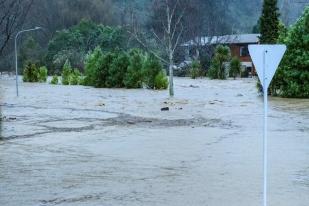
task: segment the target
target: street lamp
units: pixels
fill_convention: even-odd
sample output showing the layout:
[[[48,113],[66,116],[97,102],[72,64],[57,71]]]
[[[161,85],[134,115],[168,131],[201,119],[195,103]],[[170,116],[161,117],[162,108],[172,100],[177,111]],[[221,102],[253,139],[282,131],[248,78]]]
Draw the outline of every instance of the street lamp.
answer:
[[[16,71],[16,91],[17,97],[19,96],[18,87],[18,63],[17,48],[17,39],[19,35],[25,32],[37,30],[42,29],[42,27],[36,27],[32,29],[23,30],[18,32],[15,37],[15,65],[16,69],[15,67]]]

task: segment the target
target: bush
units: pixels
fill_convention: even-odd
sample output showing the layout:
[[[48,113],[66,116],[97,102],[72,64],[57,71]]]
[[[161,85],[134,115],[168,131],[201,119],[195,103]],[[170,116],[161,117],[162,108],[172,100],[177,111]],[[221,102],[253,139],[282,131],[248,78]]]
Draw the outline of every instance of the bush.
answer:
[[[23,72],[23,81],[26,82],[38,82],[39,80],[39,76],[38,72],[39,73],[38,69],[36,65],[30,62],[28,62],[25,67],[24,71]]]
[[[224,63],[229,61],[231,55],[229,47],[220,45],[219,44],[216,48],[214,56],[211,62],[211,64],[210,68],[208,72],[208,76],[212,79],[226,79],[226,68]]]
[[[63,67],[62,72],[62,84],[65,85],[69,85],[69,78],[72,72],[71,64],[70,64],[69,60],[66,60],[66,61]]]
[[[153,55],[147,55],[143,66],[144,80],[145,83],[148,87],[149,88],[153,89],[157,88],[156,85],[156,78],[159,73],[162,72],[163,68],[159,60]]]
[[[143,85],[144,80],[143,71],[143,67],[145,59],[145,58],[141,51],[137,49],[134,49],[130,51],[129,56],[129,65],[126,73],[124,79],[124,84],[126,88],[141,88]]]
[[[44,66],[42,67],[40,67],[38,72],[38,76],[39,82],[46,82],[48,74],[48,71],[46,67]]]
[[[201,66],[199,62],[197,61],[193,61],[191,67],[189,71],[190,72],[190,76],[192,79],[196,79],[196,78],[201,76],[202,75]]]
[[[38,68],[35,64],[28,62],[30,63],[27,63],[25,68],[23,72],[23,81],[26,82],[46,82],[47,78],[47,75],[48,71],[46,67],[45,66],[43,67]]]
[[[211,79],[218,79],[218,69],[220,66],[218,62],[214,60],[212,60],[210,68],[207,73],[207,76]]]
[[[80,71],[77,69],[72,70],[70,62],[67,60],[63,67],[62,76],[62,84],[65,85],[78,85],[82,83],[82,80]]]
[[[162,66],[159,60],[152,55],[145,54],[145,53],[138,49],[133,49],[128,53],[123,51],[117,50],[114,52],[110,52],[103,54],[100,48],[96,48],[92,53],[88,54],[85,63],[85,78],[81,81],[84,81],[84,85],[99,87],[118,88],[140,88],[145,84],[148,88],[155,89],[162,89],[167,87],[167,81],[165,73],[163,71]]]
[[[103,53],[100,47],[96,47],[94,51],[91,53],[87,55],[85,62],[85,74],[84,85],[88,86],[92,86],[96,85],[97,75],[98,77],[98,72],[102,64],[103,57]]]
[[[278,95],[283,97],[300,98],[309,98],[309,55],[308,51],[309,45],[309,6],[307,6],[303,14],[293,26],[289,30],[287,33],[283,30],[284,33],[279,36],[279,43],[283,43],[287,45],[287,51],[275,76],[270,86],[270,93],[273,95]]]
[[[116,52],[114,57],[109,67],[108,72],[108,76],[106,80],[106,86],[110,88],[120,88],[124,87],[124,74],[126,74],[129,64],[129,59],[128,55],[124,52]]]
[[[79,70],[78,69],[74,69],[70,74],[68,80],[69,78],[69,85],[77,85],[81,84],[81,74]]]
[[[107,81],[110,68],[111,65],[116,57],[115,53],[109,52],[107,54],[103,55],[103,56],[100,62],[100,65],[97,71],[96,72],[96,80],[94,86],[99,88],[103,88],[107,87]]]
[[[50,83],[54,85],[57,85],[59,81],[58,78],[57,74],[56,76],[55,74],[52,78],[51,82]]]
[[[230,77],[233,77],[235,80],[237,76],[240,75],[242,74],[240,74],[241,72],[241,63],[239,59],[240,58],[234,57],[233,57],[230,63]]]
[[[168,80],[166,75],[164,71],[162,70],[155,76],[154,83],[154,89],[160,90],[165,89],[169,88],[168,87]]]

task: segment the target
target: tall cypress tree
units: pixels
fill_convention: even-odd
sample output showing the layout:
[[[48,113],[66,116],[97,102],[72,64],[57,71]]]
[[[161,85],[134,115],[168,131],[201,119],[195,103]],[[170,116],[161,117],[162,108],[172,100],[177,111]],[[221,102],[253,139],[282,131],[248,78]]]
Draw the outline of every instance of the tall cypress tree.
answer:
[[[277,0],[264,0],[263,7],[262,15],[260,18],[260,30],[261,34],[260,41],[261,44],[274,44],[276,43],[279,36],[279,16],[280,16],[278,7],[277,6]]]

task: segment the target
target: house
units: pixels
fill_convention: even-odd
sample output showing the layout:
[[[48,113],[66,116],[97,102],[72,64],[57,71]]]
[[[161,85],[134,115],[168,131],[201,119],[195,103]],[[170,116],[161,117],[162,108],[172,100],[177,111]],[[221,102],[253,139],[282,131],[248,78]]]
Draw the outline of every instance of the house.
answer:
[[[239,34],[235,35],[230,35],[218,36],[208,37],[196,38],[195,40],[191,40],[181,45],[181,46],[185,48],[185,58],[186,60],[190,60],[192,56],[200,55],[197,49],[195,50],[194,55],[192,55],[192,49],[199,47],[197,46],[204,47],[211,46],[215,46],[220,44],[229,46],[229,47],[231,51],[231,55],[239,58],[243,67],[249,72],[252,74],[256,72],[255,71],[253,63],[249,53],[248,46],[250,44],[258,44],[259,42],[259,38],[260,34]]]

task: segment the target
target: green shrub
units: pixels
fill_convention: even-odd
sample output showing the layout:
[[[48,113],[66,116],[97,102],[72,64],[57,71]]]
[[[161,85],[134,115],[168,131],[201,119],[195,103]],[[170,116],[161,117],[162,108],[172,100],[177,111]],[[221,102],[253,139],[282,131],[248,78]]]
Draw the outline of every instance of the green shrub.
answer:
[[[196,79],[196,78],[201,76],[202,74],[201,70],[201,66],[199,62],[197,61],[193,61],[191,66],[189,70],[190,74],[190,76],[192,79]]]
[[[74,69],[69,75],[68,82],[69,80],[69,85],[77,85],[81,84],[81,74],[79,70],[78,69]]]
[[[94,86],[99,88],[103,88],[107,87],[107,83],[108,75],[110,68],[111,65],[116,57],[115,53],[109,52],[104,55],[103,55],[102,59],[100,63],[100,65],[96,72],[96,80]]]
[[[207,76],[211,79],[218,79],[218,69],[220,66],[217,61],[213,60],[212,60],[210,68],[207,73]]]
[[[168,80],[166,75],[165,72],[164,73],[162,69],[155,77],[154,82],[154,89],[160,90],[165,89],[169,88],[168,87]]]
[[[89,86],[95,86],[96,84],[98,73],[99,70],[102,64],[103,57],[103,53],[100,47],[96,47],[94,51],[87,55],[85,62],[85,74],[84,85]]]
[[[39,68],[34,64],[30,62],[28,62],[25,67],[25,68],[23,72],[23,81],[26,82],[46,82],[47,78],[48,69],[44,66]]]
[[[106,86],[110,88],[120,88],[124,87],[124,75],[126,74],[129,64],[129,58],[126,52],[116,52],[114,57],[109,67],[108,74],[108,76],[106,80]]]
[[[46,67],[44,66],[42,67],[40,67],[38,72],[38,76],[39,82],[46,82],[48,74],[48,71]]]
[[[78,85],[82,83],[82,79],[80,71],[77,69],[72,69],[69,61],[67,60],[63,67],[62,74],[62,84],[65,85]]]
[[[80,81],[85,85],[98,87],[119,88],[140,88],[144,85],[152,89],[159,88],[161,89],[166,88],[166,82],[167,82],[165,73],[163,71],[162,66],[159,60],[152,55],[148,55],[138,49],[133,49],[128,53],[123,51],[117,50],[113,52],[103,53],[100,48],[97,48],[87,56],[85,63],[85,78],[80,77]]]
[[[239,59],[240,58],[234,57],[233,57],[230,63],[230,77],[233,77],[235,80],[237,76],[240,75],[241,71],[241,63]]]
[[[65,85],[69,85],[70,83],[69,79],[72,72],[71,64],[70,64],[69,60],[66,60],[66,61],[63,67],[62,72],[62,84]]]
[[[56,76],[55,74],[52,78],[51,82],[50,83],[54,85],[57,85],[59,81],[58,78],[57,74]]]
[[[217,45],[214,56],[211,62],[211,64],[210,68],[208,72],[208,76],[212,79],[226,79],[226,73],[225,62],[228,62],[231,56],[230,50],[228,46]]]
[[[158,59],[153,55],[147,55],[144,62],[143,69],[144,81],[148,88],[154,89],[157,88],[156,85],[155,80],[158,74],[163,71],[163,69],[162,65]]]
[[[303,14],[293,26],[289,29],[287,33],[283,30],[279,37],[279,43],[283,43],[287,45],[287,51],[281,63],[279,68],[276,73],[269,88],[269,92],[273,95],[278,95],[283,97],[300,98],[309,98],[309,54],[308,50],[309,46],[309,6],[307,6]]]
[[[26,82],[37,82],[39,81],[38,76],[38,70],[35,64],[34,64],[30,62],[28,62],[25,67],[23,71],[23,81]]]
[[[136,49],[134,49],[130,51],[129,56],[129,65],[126,73],[124,79],[124,84],[126,88],[141,88],[143,85],[144,80],[143,71],[143,66],[145,59],[144,55],[143,54],[140,50]]]

